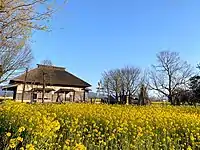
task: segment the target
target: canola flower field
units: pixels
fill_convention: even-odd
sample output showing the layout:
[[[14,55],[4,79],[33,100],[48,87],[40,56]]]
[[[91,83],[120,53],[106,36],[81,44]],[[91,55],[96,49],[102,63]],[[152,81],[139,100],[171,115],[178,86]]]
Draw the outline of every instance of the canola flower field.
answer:
[[[6,102],[0,105],[0,149],[5,150],[26,150],[76,150],[125,150],[180,150],[185,149],[189,150],[196,149],[200,149],[200,108],[182,106],[178,107],[168,106],[128,106],[93,104],[76,104],[72,103],[68,104],[29,104],[13,102]]]

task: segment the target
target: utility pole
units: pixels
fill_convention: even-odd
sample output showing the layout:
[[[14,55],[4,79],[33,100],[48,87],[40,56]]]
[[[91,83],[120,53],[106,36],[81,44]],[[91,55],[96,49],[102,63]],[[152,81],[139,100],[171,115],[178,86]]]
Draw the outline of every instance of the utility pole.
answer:
[[[23,103],[25,90],[26,82],[27,80],[28,68],[26,68],[25,77],[24,81],[22,94],[22,98],[21,102]]]
[[[45,76],[46,74],[43,70],[43,80],[42,93],[42,103],[44,103],[45,91]]]

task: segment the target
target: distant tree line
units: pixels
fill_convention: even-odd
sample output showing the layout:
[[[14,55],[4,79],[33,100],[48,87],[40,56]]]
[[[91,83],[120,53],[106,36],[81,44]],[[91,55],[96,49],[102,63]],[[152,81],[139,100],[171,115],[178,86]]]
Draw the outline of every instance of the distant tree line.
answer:
[[[125,66],[125,67],[118,69],[114,69],[104,72],[102,76],[103,86],[103,88],[105,92],[108,96],[107,99],[108,103],[113,103],[110,101],[115,101],[115,103],[123,104],[127,104],[135,102],[133,101],[139,96],[137,96],[140,92],[140,99],[138,100],[138,104],[143,104],[145,103],[145,99],[147,99],[147,87],[146,87],[144,82],[141,77],[142,75],[142,71],[138,67],[130,66]]]
[[[167,51],[161,51],[156,56],[157,60],[157,64],[152,65],[145,73],[140,68],[133,66],[127,66],[122,68],[112,69],[107,71],[102,74],[103,88],[107,96],[107,99],[114,98],[116,102],[123,104],[127,103],[127,102],[131,103],[134,98],[138,100],[137,104],[141,105],[148,104],[150,99],[148,96],[149,91],[156,91],[167,98],[169,102],[173,105],[179,105],[184,104],[195,105],[200,102],[200,75],[196,74],[194,69],[187,61],[183,61],[180,57],[179,53],[175,52]],[[197,68],[200,69],[200,65],[198,65]]]
[[[140,78],[141,71],[139,68],[126,66],[126,67],[119,69],[113,69],[103,73],[103,86],[109,98],[114,97],[116,101],[119,101],[119,103],[126,103],[125,95],[126,95],[130,96],[135,94],[137,92]]]

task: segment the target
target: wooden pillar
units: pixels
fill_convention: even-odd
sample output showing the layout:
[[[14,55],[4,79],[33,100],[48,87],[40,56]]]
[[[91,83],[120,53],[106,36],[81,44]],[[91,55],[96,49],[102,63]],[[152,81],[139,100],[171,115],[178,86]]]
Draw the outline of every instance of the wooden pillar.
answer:
[[[85,88],[84,90],[83,97],[83,99],[84,103],[86,98],[85,97]]]
[[[17,89],[18,88],[14,89],[13,96],[13,100],[16,101]]]
[[[73,93],[73,103],[75,100],[75,90]]]
[[[3,69],[1,64],[0,66],[0,77],[1,77],[3,73]]]
[[[66,91],[65,93],[65,103],[66,101]]]
[[[54,94],[52,94],[51,96],[51,100],[53,103],[54,99]]]
[[[57,96],[56,102],[58,102],[59,97],[59,93],[58,91]]]

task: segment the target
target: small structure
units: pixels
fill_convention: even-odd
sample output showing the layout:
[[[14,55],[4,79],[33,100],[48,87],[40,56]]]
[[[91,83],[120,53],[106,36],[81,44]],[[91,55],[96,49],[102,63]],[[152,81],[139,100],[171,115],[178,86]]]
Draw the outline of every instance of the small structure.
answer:
[[[3,87],[3,90],[12,91],[13,91],[13,99],[17,101],[21,101],[22,96],[24,100],[22,101],[27,102],[34,102],[32,101],[41,102],[42,100],[42,93],[45,92],[44,98],[44,102],[59,102],[70,101],[72,102],[87,101],[88,97],[87,94],[89,90],[88,89],[91,85],[81,79],[77,77],[65,70],[65,68],[53,66],[49,66],[43,65],[38,64],[38,67],[27,72],[11,80],[10,79],[9,85]],[[23,96],[22,95],[23,91],[25,91],[24,92]]]
[[[96,89],[97,89],[97,97],[100,99],[104,97],[104,90],[103,85],[101,79],[99,83],[98,81],[98,85]]]

